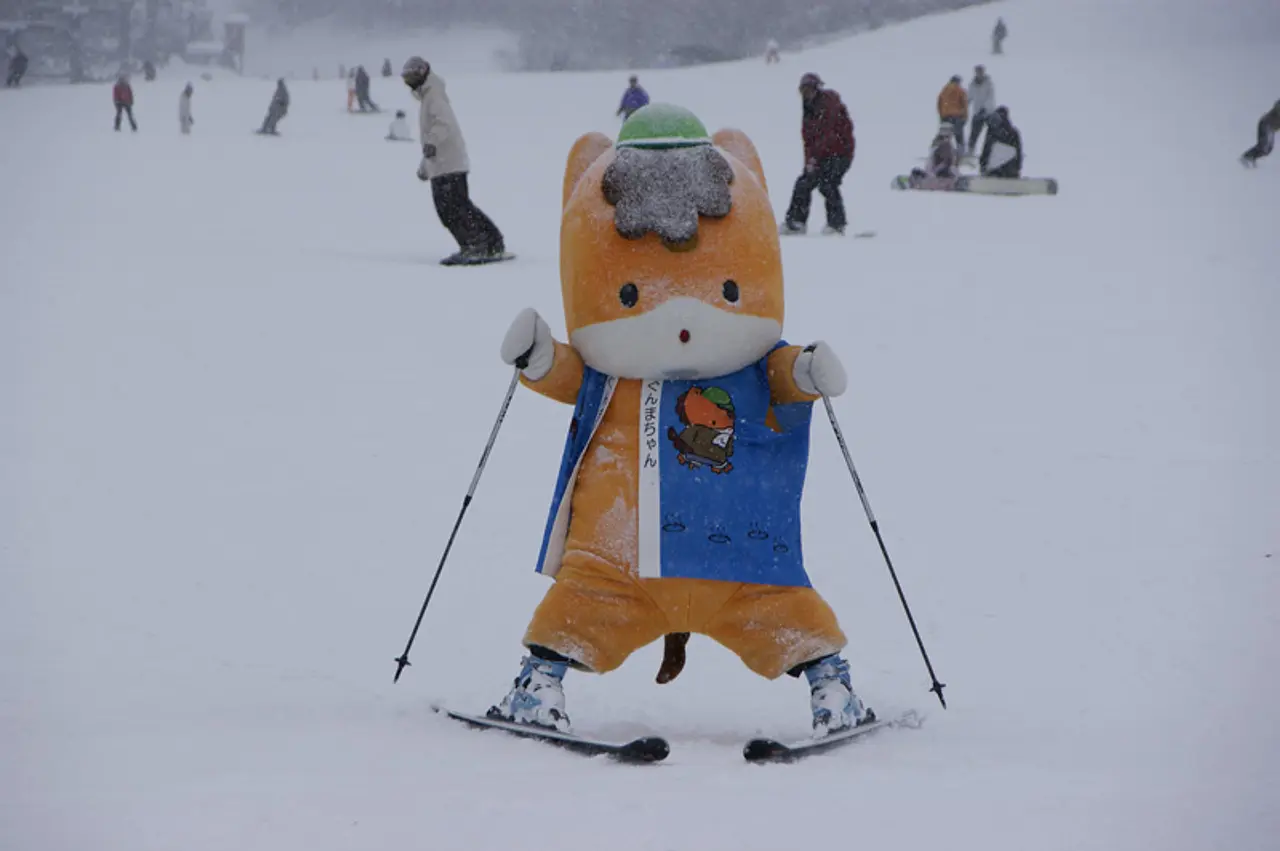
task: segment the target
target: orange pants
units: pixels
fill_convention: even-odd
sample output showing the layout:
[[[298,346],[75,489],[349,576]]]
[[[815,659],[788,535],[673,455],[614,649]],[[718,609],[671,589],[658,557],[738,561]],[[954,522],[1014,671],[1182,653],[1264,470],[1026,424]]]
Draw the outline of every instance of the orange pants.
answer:
[[[632,652],[671,632],[691,632],[706,635],[736,653],[751,670],[771,680],[798,665],[839,651],[847,642],[833,611],[814,589],[679,578],[640,579],[580,550],[569,550],[551,588],[538,607],[523,639],[526,646],[536,645],[552,650],[600,674],[618,668]]]
[[[348,111],[352,111],[356,98],[356,94],[354,90],[348,90],[348,98],[347,107]]]

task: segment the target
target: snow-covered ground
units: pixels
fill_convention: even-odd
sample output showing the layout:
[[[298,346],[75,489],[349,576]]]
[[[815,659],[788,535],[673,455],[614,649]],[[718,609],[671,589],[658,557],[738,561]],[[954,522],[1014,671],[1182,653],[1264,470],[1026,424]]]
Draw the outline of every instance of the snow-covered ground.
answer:
[[[803,735],[809,717],[804,683],[759,680],[724,649],[695,637],[683,677],[656,687],[657,645],[608,677],[569,675],[569,709],[580,731],[616,737],[656,730],[673,741],[672,757],[654,769],[618,766],[459,726],[429,712],[431,701],[480,711],[501,697],[517,669],[522,631],[547,582],[532,572],[569,412],[524,390],[517,396],[401,683],[391,675],[510,377],[496,350],[512,315],[532,304],[563,334],[557,260],[558,205],[564,157],[578,133],[612,131],[624,75],[445,74],[472,150],[474,197],[503,227],[517,263],[447,271],[434,262],[453,248],[414,172],[416,147],[381,141],[392,109],[413,106],[399,82],[373,81],[382,116],[348,116],[342,84],[297,82],[281,139],[255,137],[272,83],[196,79],[194,136],[177,134],[178,78],[136,84],[140,133],[112,133],[108,86],[3,91],[0,104],[0,847],[8,851],[346,851],[350,849],[982,849],[986,851],[1264,851],[1280,832],[1280,733],[1273,722],[1280,654],[1280,334],[1280,156],[1249,173],[1236,164],[1280,78],[1280,8],[1268,0],[1231,3],[1017,0],[877,32],[766,66],[760,62],[641,74],[653,96],[692,107],[711,126],[741,126],[758,142],[779,214],[800,163],[798,75],[814,69],[846,97],[858,127],[858,157],[846,186],[854,230],[877,230],[875,239],[787,241],[788,339],[832,342],[851,374],[837,410],[952,707],[938,705],[826,422],[816,416],[806,511],[808,568],[851,634],[856,685],[877,710],[922,709],[927,723],[790,767],[745,766],[739,745],[752,734]],[[1026,142],[1028,174],[1059,178],[1060,196],[1010,199],[890,192],[890,177],[910,169],[933,133],[937,89],[985,61]],[[1006,56],[986,55],[996,13],[1010,24]]]

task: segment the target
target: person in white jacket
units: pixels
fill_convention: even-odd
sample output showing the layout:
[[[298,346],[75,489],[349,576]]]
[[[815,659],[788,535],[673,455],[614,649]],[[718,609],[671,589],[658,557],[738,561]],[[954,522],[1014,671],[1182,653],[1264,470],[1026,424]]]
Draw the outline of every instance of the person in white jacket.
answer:
[[[407,60],[402,71],[402,78],[420,104],[420,135],[423,157],[417,173],[419,179],[431,183],[434,204],[440,220],[458,242],[459,251],[442,261],[447,265],[484,262],[502,258],[505,254],[504,237],[495,224],[470,200],[468,184],[470,162],[460,125],[449,100],[444,80],[433,71],[425,59],[415,56]]]
[[[969,151],[980,151],[978,140],[996,107],[996,100],[993,81],[986,73],[983,64],[974,67],[974,76],[968,87],[969,106],[972,114],[971,127],[969,135]]]
[[[406,113],[402,110],[397,110],[395,118],[391,124],[386,139],[393,141],[413,141],[412,134],[406,119]]]
[[[181,133],[185,135],[190,134],[194,121],[192,114],[192,103],[191,101],[194,90],[191,83],[187,83],[180,96],[179,105],[179,115],[180,129]]]

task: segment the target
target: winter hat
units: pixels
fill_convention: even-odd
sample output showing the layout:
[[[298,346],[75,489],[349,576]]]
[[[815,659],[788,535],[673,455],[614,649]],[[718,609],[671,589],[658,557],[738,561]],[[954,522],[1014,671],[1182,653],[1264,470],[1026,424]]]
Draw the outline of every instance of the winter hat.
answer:
[[[411,56],[405,63],[402,69],[401,75],[407,85],[414,89],[418,88],[427,80],[431,69],[429,63],[423,58],[419,56]]]
[[[801,89],[808,87],[817,88],[821,88],[824,84],[818,74],[810,72],[803,75],[799,85]]]
[[[691,112],[683,107],[662,103],[652,103],[635,111],[623,124],[619,132],[616,147],[620,149],[630,148],[655,149],[680,148],[711,145],[711,138],[704,124]]]

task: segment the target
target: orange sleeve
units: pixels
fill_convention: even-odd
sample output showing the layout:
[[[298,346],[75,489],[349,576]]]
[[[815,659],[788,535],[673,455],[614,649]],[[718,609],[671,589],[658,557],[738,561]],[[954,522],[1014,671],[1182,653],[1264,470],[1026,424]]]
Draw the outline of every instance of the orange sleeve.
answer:
[[[799,346],[788,346],[774,350],[767,358],[767,371],[771,394],[771,402],[775,405],[783,405],[818,400],[821,396],[808,394],[799,388],[794,379],[794,366],[796,358],[804,349]]]
[[[556,401],[571,405],[576,403],[583,379],[584,364],[580,355],[570,346],[556,341],[552,370],[545,376],[534,383],[521,374],[521,383],[538,393]]]

